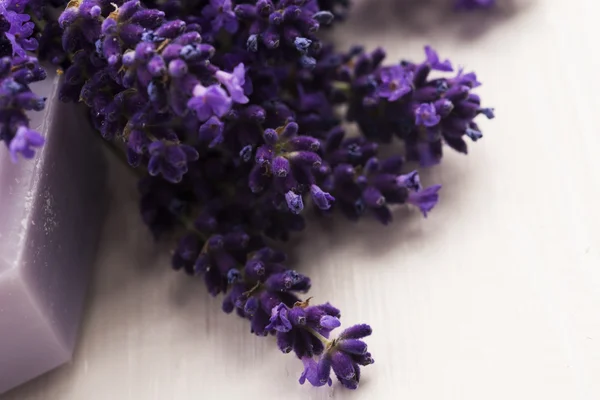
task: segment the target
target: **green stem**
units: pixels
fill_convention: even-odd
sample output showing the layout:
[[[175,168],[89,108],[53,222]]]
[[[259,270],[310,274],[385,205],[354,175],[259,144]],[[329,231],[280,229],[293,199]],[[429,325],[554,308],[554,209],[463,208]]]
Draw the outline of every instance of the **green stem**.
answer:
[[[327,348],[333,343],[333,340],[330,340],[326,338],[315,330],[313,328],[307,327],[306,329],[323,343],[324,347]]]

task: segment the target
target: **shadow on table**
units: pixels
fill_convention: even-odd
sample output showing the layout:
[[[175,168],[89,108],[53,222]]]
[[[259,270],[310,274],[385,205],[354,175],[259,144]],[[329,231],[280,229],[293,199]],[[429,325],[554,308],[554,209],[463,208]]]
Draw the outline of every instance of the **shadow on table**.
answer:
[[[376,37],[386,33],[403,34],[416,34],[426,36],[432,36],[439,34],[454,36],[463,40],[474,40],[504,21],[508,20],[516,16],[529,7],[537,0],[498,0],[498,4],[493,8],[488,10],[458,11],[453,8],[454,0],[360,0],[355,2],[348,18],[344,25],[351,26],[354,37],[360,38],[361,34]]]

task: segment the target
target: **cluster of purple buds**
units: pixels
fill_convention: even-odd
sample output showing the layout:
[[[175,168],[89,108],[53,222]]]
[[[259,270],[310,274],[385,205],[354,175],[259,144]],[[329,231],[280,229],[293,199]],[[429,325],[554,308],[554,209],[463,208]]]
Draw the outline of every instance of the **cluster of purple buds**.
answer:
[[[42,135],[29,127],[29,121],[26,111],[40,111],[44,109],[46,99],[35,94],[29,87],[31,83],[42,80],[46,77],[46,73],[40,66],[36,59],[25,55],[13,57],[8,56],[0,58],[0,140],[7,144],[11,158],[15,163],[20,155],[25,158],[34,158],[35,150],[43,145],[44,139]]]
[[[34,36],[34,24],[31,20],[31,16],[25,11],[26,6],[35,13],[39,13],[39,8],[35,4],[29,5],[28,1],[2,0],[0,4],[0,141],[4,142],[10,151],[11,158],[15,163],[20,155],[25,158],[32,158],[35,154],[35,149],[43,145],[45,139],[37,132],[29,128],[29,121],[26,111],[41,111],[45,105],[45,99],[32,92],[29,84],[45,79],[46,74],[39,64],[37,58],[31,56],[27,53],[37,49],[38,43]]]
[[[374,362],[362,339],[372,333],[369,325],[354,325],[332,340],[329,333],[340,325],[340,311],[328,303],[313,306],[299,296],[310,290],[311,280],[287,265],[285,254],[274,249],[272,239],[283,240],[304,229],[307,207],[323,218],[339,211],[353,221],[370,214],[386,225],[392,221],[394,206],[416,206],[425,217],[439,201],[440,185],[423,187],[417,172],[406,164],[416,161],[424,168],[440,162],[444,144],[466,154],[466,138],[475,141],[483,136],[474,119],[481,114],[492,119],[494,110],[483,107],[473,89],[480,85],[475,75],[461,70],[449,77],[431,77],[432,72],[452,73],[453,65],[427,46],[425,61],[384,65],[385,53],[381,48],[368,53],[358,46],[343,53],[320,41],[318,30],[344,19],[349,0],[201,0],[190,5],[186,0],[80,0],[44,2],[0,0],[0,139],[6,143],[13,159],[32,157],[45,138],[29,128],[26,112],[42,110],[45,101],[31,92],[29,85],[46,77],[35,56],[65,71],[59,95],[62,101],[84,102],[93,126],[139,172],[140,214],[155,237],[183,230],[172,258],[172,267],[204,281],[210,295],[224,294],[223,310],[248,320],[251,332],[260,336],[275,335],[280,351],[295,354],[305,367],[299,382],[320,386],[331,384],[331,371],[346,388],[357,389],[362,367]],[[378,155],[380,145],[401,140],[406,151],[383,158]],[[346,135],[342,124],[353,121],[361,130],[358,136]],[[493,2],[480,0],[462,0],[459,5],[468,8]],[[59,19],[52,19],[51,7],[63,7]],[[345,116],[340,113],[340,106],[348,107]]]
[[[293,351],[302,361],[305,368],[299,380],[302,385],[307,380],[314,386],[332,385],[330,375],[332,370],[340,382],[349,389],[357,389],[360,378],[360,366],[366,366],[375,362],[367,350],[367,344],[361,340],[372,333],[371,327],[365,324],[355,325],[345,330],[336,339],[329,339],[330,332],[341,325],[339,319],[340,311],[328,303],[316,306],[309,306],[309,300],[301,302],[297,302],[291,307],[282,303],[273,308],[268,328],[276,331],[278,346],[282,352],[287,353]]]
[[[301,66],[307,68],[314,68],[315,60],[312,56],[320,50],[321,44],[316,34],[321,25],[327,25],[332,22],[334,15],[329,11],[322,11],[317,1],[295,0],[280,0],[274,2],[270,0],[259,0],[254,4],[250,3],[237,5],[234,10],[235,14],[241,22],[249,25],[249,36],[246,43],[247,49],[251,52],[256,52],[263,46],[269,51],[276,51],[276,57],[288,57],[293,60],[297,59]]]
[[[223,311],[230,313],[234,311],[241,317],[250,321],[251,332],[260,336],[276,334],[278,348],[284,353],[293,352],[303,362],[305,369],[300,378],[300,384],[307,380],[316,387],[332,382],[329,377],[331,368],[343,385],[353,389],[358,387],[360,376],[359,367],[373,363],[373,359],[367,351],[367,345],[358,339],[371,334],[371,328],[366,325],[357,325],[346,330],[337,339],[328,340],[330,332],[340,326],[340,311],[329,303],[309,307],[309,299],[302,301],[296,295],[309,291],[311,283],[309,278],[285,266],[286,255],[269,247],[263,247],[253,250],[256,245],[250,236],[239,230],[233,230],[225,234],[206,235],[195,229],[181,239],[173,258],[173,268],[183,269],[190,275],[203,277],[208,290],[212,295],[227,293],[223,301]],[[318,364],[314,357],[320,357]]]
[[[428,46],[425,48],[426,60],[418,64],[406,61],[399,64],[388,66],[380,65],[386,55],[380,48],[371,53],[357,52],[346,57],[352,59],[340,67],[334,64],[335,72],[328,70],[319,72],[325,74],[335,73],[337,81],[330,87],[332,97],[337,91],[341,93],[349,104],[347,115],[348,120],[356,122],[366,138],[377,142],[388,143],[394,138],[400,139],[406,146],[406,156],[408,161],[416,161],[425,167],[439,163],[442,155],[442,145],[446,144],[459,152],[467,153],[466,137],[475,142],[483,136],[474,119],[481,114],[489,118],[494,118],[493,109],[482,107],[480,97],[471,91],[480,85],[474,73],[464,73],[462,69],[452,78],[429,78],[432,71],[447,73],[454,71],[450,60],[441,60],[436,52]]]

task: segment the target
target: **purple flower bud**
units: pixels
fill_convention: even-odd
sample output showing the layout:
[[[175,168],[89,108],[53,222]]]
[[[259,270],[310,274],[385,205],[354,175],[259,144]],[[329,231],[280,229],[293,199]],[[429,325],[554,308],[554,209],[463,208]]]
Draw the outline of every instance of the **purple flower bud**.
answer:
[[[393,66],[391,67],[382,68],[380,73],[381,85],[377,87],[377,96],[384,98],[391,102],[394,102],[406,95],[412,90],[411,84],[412,76],[410,72],[405,70],[400,66]]]
[[[285,199],[289,209],[293,214],[298,214],[303,210],[304,204],[303,206],[302,196],[301,196],[297,194],[292,191],[288,191],[285,195]]]
[[[312,57],[304,55],[299,58],[299,62],[303,69],[304,68],[310,70],[314,69],[316,65],[316,59]]]
[[[348,182],[353,180],[354,178],[354,170],[352,166],[347,164],[341,164],[337,166],[336,166],[334,170],[334,176],[337,181],[342,182]]]
[[[348,380],[354,378],[356,374],[351,357],[343,352],[335,351],[331,356],[332,360],[331,361],[332,367],[336,375],[343,379]]]
[[[200,125],[198,132],[198,139],[203,143],[208,143],[211,147],[221,141],[224,128],[224,124],[220,119],[215,116],[211,116],[207,121]]]
[[[135,51],[129,50],[124,53],[122,57],[122,62],[123,66],[128,67],[132,67],[135,62]],[[70,71],[73,68],[69,68]]]
[[[269,182],[269,178],[264,174],[261,165],[256,165],[251,171],[249,177],[249,182],[248,180],[249,187],[253,193],[258,193],[262,191]]]
[[[243,87],[245,82],[245,68],[243,63],[239,63],[234,69],[232,73],[228,73],[223,71],[217,71],[215,76],[219,82],[225,86],[230,95],[232,100],[237,103],[243,104],[248,103],[249,99],[245,96]]]
[[[282,352],[287,354],[287,353],[291,352],[293,348],[294,336],[293,332],[278,332],[277,335],[277,345],[278,347]]]
[[[465,136],[466,135],[474,142],[482,138],[483,137],[482,133],[478,130],[470,128],[467,128],[465,132]]]
[[[436,113],[440,115],[443,118],[447,117],[452,111],[454,107],[453,103],[449,100],[444,98],[444,99],[437,100],[434,104],[435,105]]]
[[[280,37],[278,33],[274,30],[270,30],[265,31],[262,36],[262,40],[265,46],[269,49],[275,49],[279,47],[280,41]]]
[[[141,9],[141,5],[139,0],[131,0],[124,3],[119,7],[118,12],[118,21],[121,22],[128,20],[139,10]]]
[[[207,244],[207,248],[211,251],[218,251],[222,249],[224,245],[224,241],[223,236],[219,235],[213,235],[208,239]]]
[[[396,178],[396,182],[398,186],[406,187],[410,190],[414,191],[418,191],[422,188],[419,176],[416,170],[404,175],[400,175]]]
[[[102,43],[102,47],[103,55],[110,65],[115,65],[119,61],[120,57],[121,50],[119,40],[115,37],[108,36]]]
[[[290,172],[290,165],[289,161],[285,158],[280,156],[278,156],[273,159],[272,166],[272,171],[274,175],[280,178],[283,178],[287,176]]]
[[[255,162],[259,165],[261,166],[266,165],[270,165],[271,162],[273,158],[273,151],[270,146],[264,145],[258,148],[256,152],[255,158]]]
[[[330,377],[331,367],[331,358],[326,353],[319,361],[317,367],[317,378],[319,385],[323,385],[327,383],[331,386],[332,385],[332,381]]]
[[[188,26],[189,31],[177,37],[173,42],[181,46],[192,45],[197,45],[201,44],[202,38],[199,32],[193,30]],[[204,45],[206,51],[211,52],[209,45]]]
[[[367,350],[367,344],[361,340],[355,339],[349,339],[340,341],[338,347],[340,351],[351,354],[361,355],[366,354]]]
[[[37,132],[21,125],[17,130],[15,135],[10,142],[9,149],[11,159],[15,164],[18,160],[18,154],[27,159],[32,159],[35,155],[35,148],[41,147],[45,141],[44,137]]]
[[[367,206],[376,208],[381,207],[385,205],[385,198],[379,190],[372,186],[368,186],[362,193],[362,198]]]
[[[346,329],[340,334],[339,339],[345,340],[350,339],[359,339],[363,338],[372,334],[372,329],[369,325],[365,324],[357,324]]]
[[[118,33],[118,37],[122,40],[126,47],[134,47],[138,43],[141,38],[143,34],[144,29],[138,25],[129,24],[120,28]]]
[[[187,74],[188,70],[187,64],[182,60],[180,59],[175,59],[171,61],[170,62],[168,68],[169,74],[171,77],[176,78],[180,78]]]
[[[322,25],[326,25],[330,24],[333,20],[334,19],[334,15],[329,11],[320,11],[315,14],[314,14],[312,18],[314,18],[318,23]]]
[[[248,162],[251,160],[252,156],[253,149],[251,145],[246,145],[240,150],[239,155],[242,159],[244,162]]]
[[[276,131],[272,129],[266,129],[263,133],[263,137],[265,141],[268,145],[273,145],[277,143],[278,139],[278,135]]]
[[[321,158],[316,153],[307,151],[299,151],[297,152],[293,152],[288,154],[288,158],[292,163],[296,163],[307,166],[311,167],[315,167],[315,168],[320,166],[322,162]]]
[[[155,30],[155,36],[168,39],[173,39],[184,32],[186,27],[186,22],[179,20],[172,20],[174,21],[169,21],[163,24]]]
[[[283,12],[279,10],[276,10],[269,15],[269,23],[273,25],[279,25],[283,22],[284,16],[283,17]]]
[[[229,251],[235,251],[242,250],[246,248],[248,244],[250,239],[248,235],[244,232],[240,230],[238,230],[228,233],[224,237],[224,244],[225,248]]]
[[[255,297],[250,297],[244,306],[244,312],[246,316],[250,317],[254,316],[257,311],[259,307],[259,302],[257,298]]]
[[[139,62],[146,63],[151,59],[154,54],[155,48],[154,50],[154,46],[150,43],[145,42],[141,42],[136,46],[135,53],[135,57]]]
[[[207,44],[187,44],[182,47],[179,54],[182,59],[188,62],[195,62],[203,60],[210,58],[214,55],[215,49],[211,46]]]
[[[166,66],[164,61],[162,57],[158,55],[155,55],[148,63],[147,68],[149,73],[154,77],[158,77],[163,75],[166,71]]]
[[[274,6],[271,0],[258,0],[256,3],[256,9],[259,14],[263,17],[266,17],[273,12]]]
[[[239,285],[234,285],[232,289],[229,293],[224,299],[222,305],[222,310],[226,313],[231,313],[234,309],[238,307],[240,301],[240,297],[242,297],[242,293],[245,287],[241,284],[237,284]]]
[[[283,17],[284,21],[294,21],[298,19],[302,13],[302,11],[300,7],[294,5],[286,7],[283,11]]]
[[[415,114],[415,124],[427,127],[431,127],[435,126],[440,123],[441,117],[436,114],[436,110],[435,106],[431,103],[423,103],[416,109]]]
[[[329,374],[327,374],[327,378],[323,383],[320,379],[318,363],[311,357],[306,356],[301,358],[304,365],[304,370],[301,375],[299,379],[299,384],[304,384],[308,380],[310,384],[316,387],[322,386],[329,382],[329,385],[331,385],[331,381],[329,378]]]
[[[79,10],[75,7],[68,7],[67,9],[63,11],[58,19],[59,24],[61,28],[65,29],[76,21],[79,16]]]
[[[299,325],[306,325],[306,314],[303,308],[299,307],[294,307],[290,309],[288,313],[288,317],[292,324],[296,326]]]
[[[208,270],[210,266],[209,261],[209,257],[207,254],[201,253],[196,260],[194,266],[194,271],[196,275],[198,275],[204,273]]]
[[[188,101],[187,106],[188,108],[196,113],[197,118],[201,121],[205,121],[214,115],[221,117],[225,115],[229,110],[231,106],[231,99],[228,97],[226,92],[218,85],[212,85],[207,88],[197,83],[193,90],[193,97]]]
[[[306,38],[302,37],[296,37],[294,41],[294,45],[299,52],[303,54],[305,54],[308,50],[312,42],[312,41]]]
[[[447,72],[452,72],[453,70],[451,62],[448,60],[440,61],[438,53],[430,46],[425,46],[425,50],[427,62],[431,67],[432,69]]]
[[[495,117],[494,110],[493,108],[480,108],[478,111],[489,119],[493,119]]]
[[[374,363],[374,360],[369,352],[359,356],[355,356],[354,358],[356,361],[358,365],[365,366],[369,365]]]
[[[292,329],[292,325],[288,318],[288,307],[282,303],[273,308],[270,319],[269,320],[269,324],[264,329],[268,331],[273,330],[280,332],[288,332]]]
[[[246,44],[246,47],[249,52],[257,52],[258,50],[258,36],[255,34],[253,34],[248,37]]]
[[[458,103],[458,102],[466,100],[469,94],[470,89],[468,86],[462,85],[457,85],[459,86],[454,86],[447,91],[445,95],[446,98],[454,103]]]
[[[95,5],[90,9],[89,13],[90,17],[94,18],[98,18],[101,14],[101,7],[97,6],[99,5]]]
[[[424,189],[417,192],[411,192],[408,197],[407,202],[416,206],[420,209],[424,216],[427,217],[427,213],[436,205],[439,199],[438,191],[441,189],[441,185],[435,185]]]
[[[153,9],[142,9],[136,12],[131,16],[130,22],[134,24],[138,24],[145,28],[153,29],[159,26],[165,17],[165,13],[159,10]]]
[[[282,291],[293,289],[293,287],[304,282],[307,278],[301,275],[296,272],[291,270],[287,270],[287,271],[271,275],[265,282],[265,285],[269,291],[277,292]]]
[[[331,207],[331,203],[336,199],[328,193],[321,190],[321,188],[313,184],[311,187],[311,194],[313,201],[318,208],[322,210],[327,210]]]
[[[264,264],[260,261],[256,260],[250,260],[246,263],[245,268],[245,273],[250,277],[254,279],[257,279],[265,274],[265,268]]]
[[[338,318],[328,315],[326,315],[320,318],[320,326],[330,331],[340,326],[341,324]]]
[[[298,131],[299,128],[297,123],[295,122],[288,122],[284,127],[280,134],[281,138],[288,140],[295,137],[297,135]]]
[[[130,132],[128,140],[128,148],[137,154],[143,154],[147,149],[147,147],[150,141],[142,130],[135,129]]]

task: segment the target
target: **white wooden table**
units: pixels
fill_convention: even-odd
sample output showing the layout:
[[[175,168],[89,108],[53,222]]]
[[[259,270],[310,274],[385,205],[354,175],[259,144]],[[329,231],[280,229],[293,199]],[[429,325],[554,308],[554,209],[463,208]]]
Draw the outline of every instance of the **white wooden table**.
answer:
[[[390,61],[403,57],[421,60],[423,44],[430,43],[444,56],[475,70],[485,85],[478,90],[487,105],[497,107],[497,120],[482,123],[486,139],[472,146],[468,158],[448,152],[443,165],[424,175],[427,184],[443,183],[442,201],[426,221],[414,210],[399,212],[396,224],[386,228],[365,221],[357,225],[341,221],[329,229],[314,223],[292,251],[298,268],[313,278],[316,301],[330,300],[343,310],[343,323],[369,322],[375,330],[368,343],[377,363],[365,369],[359,391],[351,392],[338,386],[316,389],[296,383],[302,368],[294,356],[280,354],[272,340],[253,337],[245,320],[221,313],[219,300],[209,298],[201,282],[170,271],[168,246],[156,247],[139,221],[133,180],[118,166],[113,166],[114,188],[111,213],[106,225],[78,348],[72,362],[5,395],[2,400],[77,400],[284,399],[531,400],[600,399],[600,242],[600,90],[598,49],[600,3],[596,0],[538,0],[504,3],[496,17],[454,16],[426,6],[401,7],[401,1],[365,0],[356,7],[349,24],[337,31],[340,43],[362,42],[372,48],[378,43],[389,49]]]

